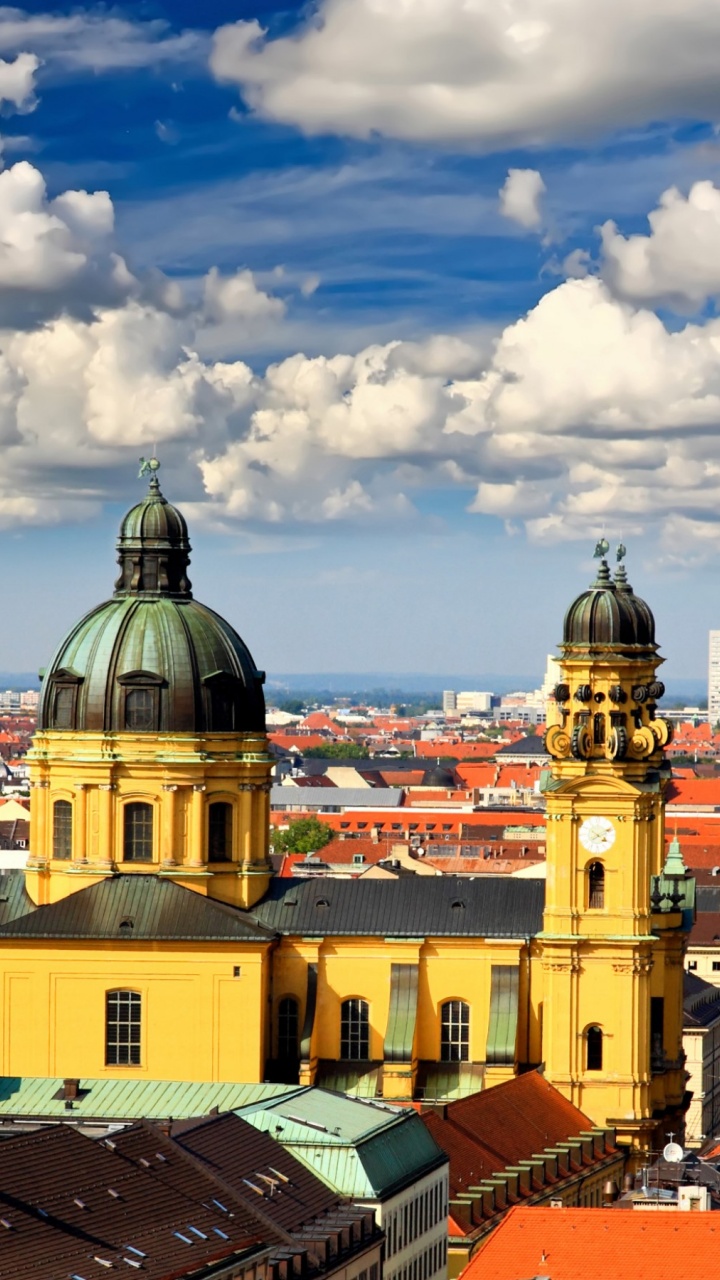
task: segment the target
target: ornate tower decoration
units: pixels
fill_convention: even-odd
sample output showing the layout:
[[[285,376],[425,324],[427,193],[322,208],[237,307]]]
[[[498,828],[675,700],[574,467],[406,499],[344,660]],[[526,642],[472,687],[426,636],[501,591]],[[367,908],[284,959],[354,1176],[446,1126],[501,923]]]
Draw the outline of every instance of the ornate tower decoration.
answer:
[[[571,604],[565,617],[559,680],[545,738],[552,763],[543,783],[547,802],[547,887],[543,931],[540,935],[544,1009],[543,1053],[548,1078],[595,1122],[616,1126],[621,1140],[640,1151],[652,1148],[664,1124],[677,1132],[685,1087],[682,1047],[682,963],[684,942],[694,901],[694,883],[687,877],[679,851],[671,866],[664,866],[664,792],[671,772],[662,752],[671,739],[671,725],[658,714],[657,704],[664,694],[653,614],[628,583],[624,564],[625,546],[617,547],[617,571],[612,575],[607,561],[608,543],[602,538],[594,553],[600,561],[595,582]]]
[[[31,852],[26,883],[35,902],[50,902],[114,873],[165,875],[203,894],[240,906],[251,906],[266,890],[271,874],[268,852],[270,776],[273,762],[268,752],[262,684],[263,678],[243,641],[226,621],[194,599],[187,573],[191,551],[186,521],[161,493],[157,459],[141,460],[141,474],[150,476],[147,495],[123,519],[117,546],[120,569],[113,597],[86,615],[63,640],[44,675],[37,732],[31,754]]]

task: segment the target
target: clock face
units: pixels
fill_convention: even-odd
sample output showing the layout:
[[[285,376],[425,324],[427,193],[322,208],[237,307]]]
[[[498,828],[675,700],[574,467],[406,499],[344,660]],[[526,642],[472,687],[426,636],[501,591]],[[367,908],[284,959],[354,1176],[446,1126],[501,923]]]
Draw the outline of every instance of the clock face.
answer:
[[[611,847],[615,840],[616,836],[615,828],[609,819],[599,816],[591,816],[582,823],[579,830],[579,839],[584,848],[590,852],[598,854],[605,852]]]

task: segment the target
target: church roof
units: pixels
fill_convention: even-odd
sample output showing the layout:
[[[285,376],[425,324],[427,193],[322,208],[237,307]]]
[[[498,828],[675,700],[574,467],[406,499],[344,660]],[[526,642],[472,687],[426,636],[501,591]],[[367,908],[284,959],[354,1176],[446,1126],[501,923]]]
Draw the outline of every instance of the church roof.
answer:
[[[53,904],[34,908],[27,898],[27,913],[0,923],[0,937],[142,940],[270,941],[270,931],[247,913],[214,901],[165,879],[151,875],[125,875],[109,876],[96,884],[80,890]]]
[[[262,684],[264,679],[242,639],[225,619],[192,598],[187,571],[190,549],[184,517],[161,495],[155,461],[148,495],[123,518],[118,545],[121,573],[113,597],[86,614],[61,641],[43,678],[38,717],[40,729],[152,733],[239,732],[265,734],[265,714]]]
[[[448,876],[432,878],[410,876],[392,880],[319,880],[275,879],[264,899],[253,908],[253,917],[269,928],[282,934],[410,937],[423,936],[494,937],[523,937],[541,930],[545,887],[541,881],[486,876],[479,880]]]

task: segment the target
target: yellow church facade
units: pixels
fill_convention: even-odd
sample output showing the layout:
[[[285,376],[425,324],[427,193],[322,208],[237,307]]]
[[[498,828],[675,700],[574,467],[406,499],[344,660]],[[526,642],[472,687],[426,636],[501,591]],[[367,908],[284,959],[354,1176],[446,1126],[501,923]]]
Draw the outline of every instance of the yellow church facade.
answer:
[[[533,1065],[599,1125],[613,1125],[629,1147],[648,1150],[668,1128],[678,1132],[686,1099],[682,1052],[682,954],[693,905],[693,887],[676,849],[664,860],[664,790],[669,774],[662,755],[670,731],[656,710],[662,691],[652,615],[618,571],[614,578],[603,560],[596,581],[567,611],[554,719],[547,732],[547,882],[499,877],[343,881],[274,879],[269,857],[268,793],[273,762],[265,733],[262,674],[232,626],[194,599],[187,574],[190,550],[185,519],[163,498],[154,468],[147,496],[124,518],[118,544],[120,572],[112,598],[85,616],[61,643],[44,675],[39,724],[31,756],[31,852],[26,874],[11,873],[0,909],[2,1075],[245,1081],[294,1079],[396,1100],[436,1099],[491,1085]]]

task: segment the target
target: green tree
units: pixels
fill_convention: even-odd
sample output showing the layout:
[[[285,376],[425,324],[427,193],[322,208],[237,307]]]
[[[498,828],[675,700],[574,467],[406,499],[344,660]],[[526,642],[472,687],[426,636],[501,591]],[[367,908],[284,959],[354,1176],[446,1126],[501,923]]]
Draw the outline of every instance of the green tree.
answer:
[[[273,832],[272,841],[275,853],[301,853],[305,854],[317,851],[322,848],[332,839],[334,832],[328,825],[313,817],[297,819],[288,825],[287,830],[277,830]]]
[[[299,699],[288,698],[278,702],[278,709],[292,715],[303,715],[305,706],[303,701]]]
[[[303,756],[311,758],[330,759],[365,759],[369,758],[368,748],[355,743],[330,742],[325,745],[308,748],[302,752]]]

